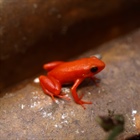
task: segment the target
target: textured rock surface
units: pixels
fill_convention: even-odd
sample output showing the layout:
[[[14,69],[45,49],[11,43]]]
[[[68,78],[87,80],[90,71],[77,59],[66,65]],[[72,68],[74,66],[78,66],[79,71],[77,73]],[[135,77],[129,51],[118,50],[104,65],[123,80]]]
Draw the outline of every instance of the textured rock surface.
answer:
[[[127,137],[138,133],[139,129],[139,123],[140,107],[139,103],[140,99],[140,88],[139,83],[140,71],[139,73],[140,65],[140,56],[139,58],[140,50],[140,29],[133,33],[121,38],[105,44],[80,56],[78,57],[83,57],[98,53],[102,53],[103,57],[103,60],[106,64],[106,68],[97,76],[101,79],[100,83],[100,87],[96,87],[93,82],[86,80],[78,89],[78,93],[85,93],[84,100],[88,100],[94,103],[91,105],[86,105],[86,111],[80,106],[74,103],[73,98],[70,102],[57,99],[56,103],[52,102],[49,96],[45,95],[42,90],[38,83],[36,78],[26,81],[2,93],[3,96],[0,99],[0,135],[1,139],[33,139],[37,140],[50,139],[62,139],[66,140],[71,139],[80,139],[99,140],[103,139],[106,134],[99,126],[95,120],[97,116],[102,115],[108,115],[108,110],[114,111],[115,114],[123,114],[125,118],[125,133],[120,137],[124,139]],[[71,98],[70,87],[65,87],[61,90],[64,90]]]
[[[45,34],[51,38],[51,36],[55,35],[56,32],[59,32],[59,34],[65,34],[70,26],[74,25],[74,24],[86,19],[104,17],[111,14],[123,9],[127,8],[133,5],[135,6],[138,3],[125,0],[124,1],[118,0],[108,0],[105,2],[101,0],[100,1],[96,0],[88,0],[87,2],[83,0],[78,0],[74,1],[68,0],[69,1],[62,0],[58,1],[52,0],[43,1],[45,0],[28,0],[30,1],[24,0],[10,0],[1,0],[0,3],[0,32],[1,42],[0,42],[3,47],[1,49],[2,53],[0,59],[1,60],[6,59],[12,55],[14,53],[25,53],[28,48],[32,46]]]

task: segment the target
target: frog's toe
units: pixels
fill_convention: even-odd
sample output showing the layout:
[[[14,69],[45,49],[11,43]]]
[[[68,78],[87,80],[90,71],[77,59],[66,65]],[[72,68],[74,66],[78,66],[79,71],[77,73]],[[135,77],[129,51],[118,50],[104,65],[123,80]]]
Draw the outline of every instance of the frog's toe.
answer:
[[[57,95],[57,97],[64,99],[68,101],[71,100],[71,99],[64,94],[65,95]]]
[[[92,104],[92,102],[82,101],[84,100],[80,100],[76,102],[81,105],[84,109],[86,109],[84,105],[85,104]]]

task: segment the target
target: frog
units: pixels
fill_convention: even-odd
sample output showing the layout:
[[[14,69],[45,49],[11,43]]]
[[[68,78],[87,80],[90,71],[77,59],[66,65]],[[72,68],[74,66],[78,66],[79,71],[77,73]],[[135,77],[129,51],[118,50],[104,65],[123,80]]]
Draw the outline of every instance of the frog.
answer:
[[[96,81],[97,78],[94,76],[98,73],[102,71],[105,67],[105,63],[101,60],[94,56],[90,56],[92,57],[87,57],[78,59],[76,60],[70,61],[64,62],[66,61],[54,61],[43,65],[43,68],[48,72],[46,73],[48,74],[39,76],[39,78],[40,84],[44,92],[45,93],[51,97],[53,101],[55,101],[55,97],[61,98],[66,100],[70,100],[70,98],[68,97],[63,93],[61,91],[62,86],[69,84],[72,84],[71,91],[73,98],[75,102],[76,103],[80,105],[85,109],[84,103],[85,104],[92,104],[92,102],[90,102],[82,100],[83,95],[79,96],[78,97],[77,90],[78,86],[87,78],[89,78],[93,80],[94,81]]]

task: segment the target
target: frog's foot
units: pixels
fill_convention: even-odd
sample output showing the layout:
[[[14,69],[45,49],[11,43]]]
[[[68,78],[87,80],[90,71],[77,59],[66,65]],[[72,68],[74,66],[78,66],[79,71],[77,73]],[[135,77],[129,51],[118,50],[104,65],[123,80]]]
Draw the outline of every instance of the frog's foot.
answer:
[[[81,105],[84,109],[86,109],[84,105],[85,104],[92,104],[92,102],[89,102],[78,99],[80,100],[76,101],[76,103]]]
[[[91,78],[97,87],[99,87],[99,83],[100,79],[96,77],[91,77]]]
[[[68,101],[71,100],[69,97],[67,97],[65,93],[62,93],[58,95],[55,95],[60,98],[64,99]]]
[[[48,90],[44,88],[43,87],[44,92],[51,97],[54,102],[56,102],[55,97],[61,98],[66,100],[69,101],[71,99],[65,95],[67,94],[60,94],[56,95],[52,93]]]
[[[92,102],[89,102],[81,100],[83,98],[84,94],[82,94],[79,98],[78,102],[77,100],[76,103],[81,105],[84,109],[86,109],[84,105],[85,104],[92,104]]]

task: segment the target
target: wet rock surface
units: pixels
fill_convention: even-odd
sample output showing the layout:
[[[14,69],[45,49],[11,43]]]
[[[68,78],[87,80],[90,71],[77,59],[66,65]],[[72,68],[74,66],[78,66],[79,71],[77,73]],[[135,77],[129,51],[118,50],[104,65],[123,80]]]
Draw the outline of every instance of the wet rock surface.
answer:
[[[81,55],[76,58],[82,57],[86,57],[97,53],[101,53],[103,57],[102,59],[106,64],[106,68],[96,76],[101,79],[98,88],[91,80],[85,80],[83,84],[77,90],[79,95],[83,93],[85,94],[83,99],[88,101],[92,101],[94,103],[91,105],[86,105],[86,111],[79,105],[74,102],[70,92],[70,86],[61,88],[70,98],[71,96],[71,101],[65,101],[60,99],[56,99],[56,103],[53,102],[50,97],[44,94],[38,82],[37,77],[28,80],[23,82],[12,88],[8,89],[1,94],[0,103],[0,139],[33,139],[37,140],[50,139],[65,139],[63,140],[72,139],[80,139],[99,140],[104,139],[107,134],[103,130],[96,122],[96,116],[108,115],[108,111],[114,111],[115,114],[120,114],[124,115],[125,119],[125,130],[121,137],[123,139],[136,134],[140,133],[139,125],[140,119],[140,107],[139,103],[140,99],[140,88],[139,83],[140,71],[139,73],[140,65],[140,60],[139,56],[140,52],[140,29],[126,36],[100,46],[95,50],[91,50]]]

